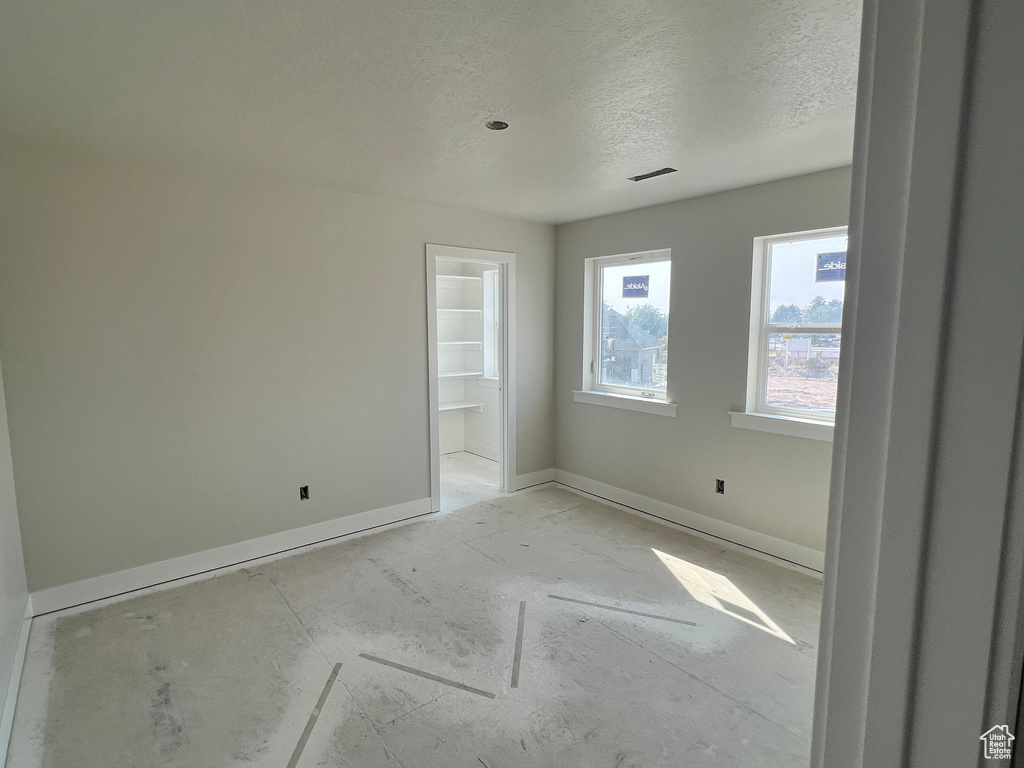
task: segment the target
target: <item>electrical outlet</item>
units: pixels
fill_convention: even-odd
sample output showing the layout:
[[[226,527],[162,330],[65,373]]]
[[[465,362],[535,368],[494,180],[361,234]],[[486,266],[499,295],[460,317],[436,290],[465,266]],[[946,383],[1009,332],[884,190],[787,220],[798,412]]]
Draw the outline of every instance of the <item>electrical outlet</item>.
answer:
[[[300,486],[300,500],[309,500],[309,485],[305,486]]]
[[[722,479],[716,479],[715,483],[716,485],[716,493],[724,495],[725,493],[725,481]]]

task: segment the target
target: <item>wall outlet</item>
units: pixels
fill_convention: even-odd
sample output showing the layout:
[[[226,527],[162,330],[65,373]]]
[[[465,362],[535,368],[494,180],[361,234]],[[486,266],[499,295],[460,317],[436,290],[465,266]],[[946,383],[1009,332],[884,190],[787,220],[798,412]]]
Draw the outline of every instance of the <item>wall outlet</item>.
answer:
[[[305,486],[300,486],[300,500],[309,500],[309,485]]]
[[[715,489],[716,493],[724,495],[725,491],[725,481],[722,479],[716,479],[715,483],[716,485]]]

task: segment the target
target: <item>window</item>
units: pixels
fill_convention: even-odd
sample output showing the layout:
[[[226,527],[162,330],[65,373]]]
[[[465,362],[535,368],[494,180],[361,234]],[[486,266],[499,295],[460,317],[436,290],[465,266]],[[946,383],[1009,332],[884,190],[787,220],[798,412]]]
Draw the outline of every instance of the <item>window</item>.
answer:
[[[847,238],[846,227],[755,238],[747,393],[747,414],[757,414],[834,424],[844,297]]]
[[[671,257],[670,250],[648,252],[588,259],[586,265],[586,320],[584,338],[584,391],[647,398],[657,402],[666,400],[667,378]]]

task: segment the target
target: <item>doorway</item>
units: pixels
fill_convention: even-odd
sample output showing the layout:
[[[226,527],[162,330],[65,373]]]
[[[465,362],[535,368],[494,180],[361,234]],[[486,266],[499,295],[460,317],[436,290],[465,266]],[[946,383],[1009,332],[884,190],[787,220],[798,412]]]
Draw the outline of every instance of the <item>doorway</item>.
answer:
[[[514,254],[450,246],[426,245],[431,466],[431,495],[433,511],[451,511],[510,491],[513,473],[514,431],[508,427],[514,423]]]

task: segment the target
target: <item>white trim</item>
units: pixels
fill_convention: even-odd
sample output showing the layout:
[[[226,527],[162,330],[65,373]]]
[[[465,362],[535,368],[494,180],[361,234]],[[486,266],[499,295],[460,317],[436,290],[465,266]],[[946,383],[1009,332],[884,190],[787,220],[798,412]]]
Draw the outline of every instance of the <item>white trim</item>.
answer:
[[[797,570],[820,579],[824,564],[824,553],[810,548],[713,518],[664,502],[558,469],[554,469],[554,480],[572,490],[579,491],[597,498],[605,503],[609,502],[626,512],[651,516],[663,522],[687,528],[695,535],[738,546],[748,553]]]
[[[500,489],[507,492],[512,489],[516,462],[516,276],[516,261],[514,253],[434,244],[425,245],[427,310],[428,381],[431,511],[440,511],[440,464],[438,395],[437,306],[436,296],[437,258],[483,264],[498,264],[500,273],[501,295],[502,358],[500,368],[501,375],[499,383],[501,419]]]
[[[18,695],[22,678],[28,643],[33,617],[33,604],[31,596],[27,596],[24,616],[16,649],[9,682],[0,721],[0,768],[5,766],[14,719]]]
[[[464,451],[496,462],[500,462],[500,453],[498,449],[465,439],[464,444]]]
[[[296,554],[295,550],[329,545],[337,539],[406,522],[431,512],[430,499],[424,498],[378,509],[354,514],[249,540],[51,588],[32,593],[31,600],[35,616],[111,597],[122,599],[135,596],[128,593],[149,588],[165,589],[179,586],[182,579],[192,578],[199,580],[212,576],[211,571],[250,566]]]
[[[848,768],[870,765],[980,766],[978,734],[994,723],[1012,725],[1021,713],[1021,563],[1024,556],[1024,438],[1021,387],[1024,340],[1024,262],[1005,245],[1024,240],[1024,182],[1017,153],[1009,163],[1005,147],[1021,145],[1020,100],[1006,97],[1019,89],[1024,4],[949,0],[901,3],[865,0],[863,14],[851,202],[851,248],[846,281],[854,301],[843,345],[827,536],[828,545],[810,766]]]
[[[573,397],[575,402],[624,409],[639,412],[671,417],[676,417],[677,404],[648,398],[604,392],[573,390]]]
[[[440,477],[440,460],[439,437],[440,432],[439,387],[438,337],[437,322],[436,258],[432,257],[428,245],[425,262],[426,266],[427,341],[428,353],[428,425],[430,448],[430,477],[431,511],[439,511],[441,500]]]
[[[481,345],[483,366],[483,375],[489,378],[499,379],[499,369],[501,362],[500,354],[502,345],[501,332],[502,327],[500,314],[501,304],[500,290],[501,284],[501,269],[484,269],[482,280],[482,305],[483,309],[482,326],[482,340]]]
[[[550,468],[516,476],[514,483],[514,489],[517,491],[549,483],[554,481],[556,470]]]
[[[830,423],[769,414],[736,412],[730,410],[731,425],[735,427],[822,441],[833,442],[834,425]]]

